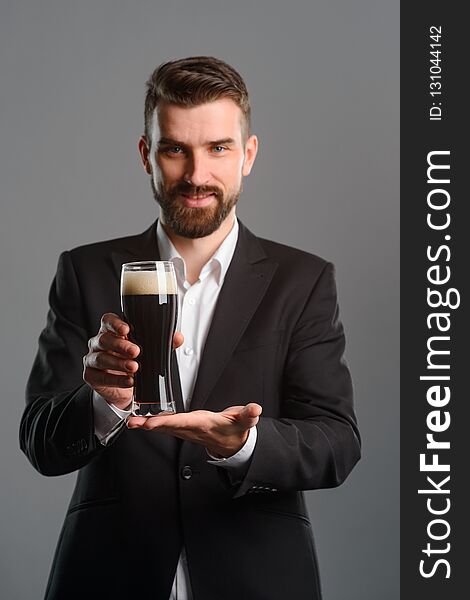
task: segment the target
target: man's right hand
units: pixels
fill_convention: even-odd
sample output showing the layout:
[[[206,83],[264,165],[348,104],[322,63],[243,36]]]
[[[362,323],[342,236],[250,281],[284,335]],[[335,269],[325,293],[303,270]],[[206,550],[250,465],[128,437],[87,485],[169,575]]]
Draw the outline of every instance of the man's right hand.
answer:
[[[128,340],[128,335],[130,331],[129,325],[113,313],[107,313],[102,316],[100,329],[97,335],[88,341],[89,352],[83,359],[84,370],[83,378],[86,383],[109,403],[116,405],[119,409],[127,409],[132,399],[134,382],[134,375],[138,368],[138,364],[135,359],[141,351],[137,345]]]
[[[134,375],[138,369],[138,364],[135,359],[140,354],[140,347],[128,340],[130,329],[128,324],[113,313],[107,313],[102,316],[100,329],[97,335],[89,340],[88,344],[89,348],[88,354],[83,358],[84,371],[83,378],[86,383],[109,403],[114,405],[118,408],[124,410],[128,408],[132,400],[134,381]],[[175,349],[182,345],[184,338],[180,332],[176,332],[174,336],[173,345]]]

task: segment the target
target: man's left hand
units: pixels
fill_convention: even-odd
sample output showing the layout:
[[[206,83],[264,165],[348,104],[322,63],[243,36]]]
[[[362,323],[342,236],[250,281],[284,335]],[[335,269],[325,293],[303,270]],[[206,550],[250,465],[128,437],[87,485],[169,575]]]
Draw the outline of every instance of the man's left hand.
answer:
[[[216,457],[225,458],[232,456],[240,450],[247,440],[249,429],[257,424],[263,407],[255,403],[250,403],[245,406],[236,406],[230,407],[221,412],[213,412],[205,410],[198,410],[189,412],[151,417],[142,417],[130,416],[127,421],[127,428],[134,429],[157,430],[205,446],[209,453]]]

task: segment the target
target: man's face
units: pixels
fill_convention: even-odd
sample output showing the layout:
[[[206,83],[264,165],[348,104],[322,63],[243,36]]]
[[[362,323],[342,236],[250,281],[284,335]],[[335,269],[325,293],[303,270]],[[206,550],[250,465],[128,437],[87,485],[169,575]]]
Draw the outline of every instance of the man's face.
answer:
[[[151,183],[155,198],[162,208],[163,222],[177,234],[189,238],[205,237],[216,231],[235,206],[242,189],[242,178],[250,173],[257,149],[257,136],[250,136],[244,144],[242,134],[243,130],[242,111],[232,100],[225,98],[216,101],[188,108],[170,104],[159,105],[154,118],[150,150],[144,137],[139,144],[145,169],[151,176]]]

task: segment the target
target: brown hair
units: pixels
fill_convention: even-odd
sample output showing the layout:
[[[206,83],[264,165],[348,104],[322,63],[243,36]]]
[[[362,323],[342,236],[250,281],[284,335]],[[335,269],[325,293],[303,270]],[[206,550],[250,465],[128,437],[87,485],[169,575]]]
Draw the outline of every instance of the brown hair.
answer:
[[[166,103],[189,107],[196,106],[223,98],[230,98],[240,108],[244,118],[243,137],[245,141],[250,133],[251,111],[248,91],[240,74],[232,67],[220,59],[208,56],[196,56],[170,61],[162,64],[153,72],[146,83],[147,89],[145,100],[145,133],[147,140],[151,142],[152,118],[155,110],[160,103]]]

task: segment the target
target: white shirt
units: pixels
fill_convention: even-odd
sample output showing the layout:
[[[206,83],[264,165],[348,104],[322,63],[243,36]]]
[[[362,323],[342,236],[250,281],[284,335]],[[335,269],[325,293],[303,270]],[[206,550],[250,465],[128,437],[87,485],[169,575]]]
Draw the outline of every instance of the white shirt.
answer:
[[[178,286],[178,319],[177,330],[184,334],[184,343],[176,351],[185,411],[189,408],[203,350],[210,327],[218,298],[224,279],[233,257],[238,237],[239,223],[236,218],[232,229],[215,253],[203,267],[198,280],[192,285],[186,280],[186,266],[184,260],[169,239],[159,221],[157,225],[157,241],[161,260],[170,260],[174,263]],[[126,418],[130,413],[107,403],[96,391],[93,398],[95,433],[102,444],[106,445],[124,424]],[[209,463],[229,469],[243,470],[251,457],[256,443],[257,429],[253,427],[244,446],[234,455],[226,459],[220,459],[210,456]],[[192,600],[188,569],[184,547],[179,559],[169,600]]]

